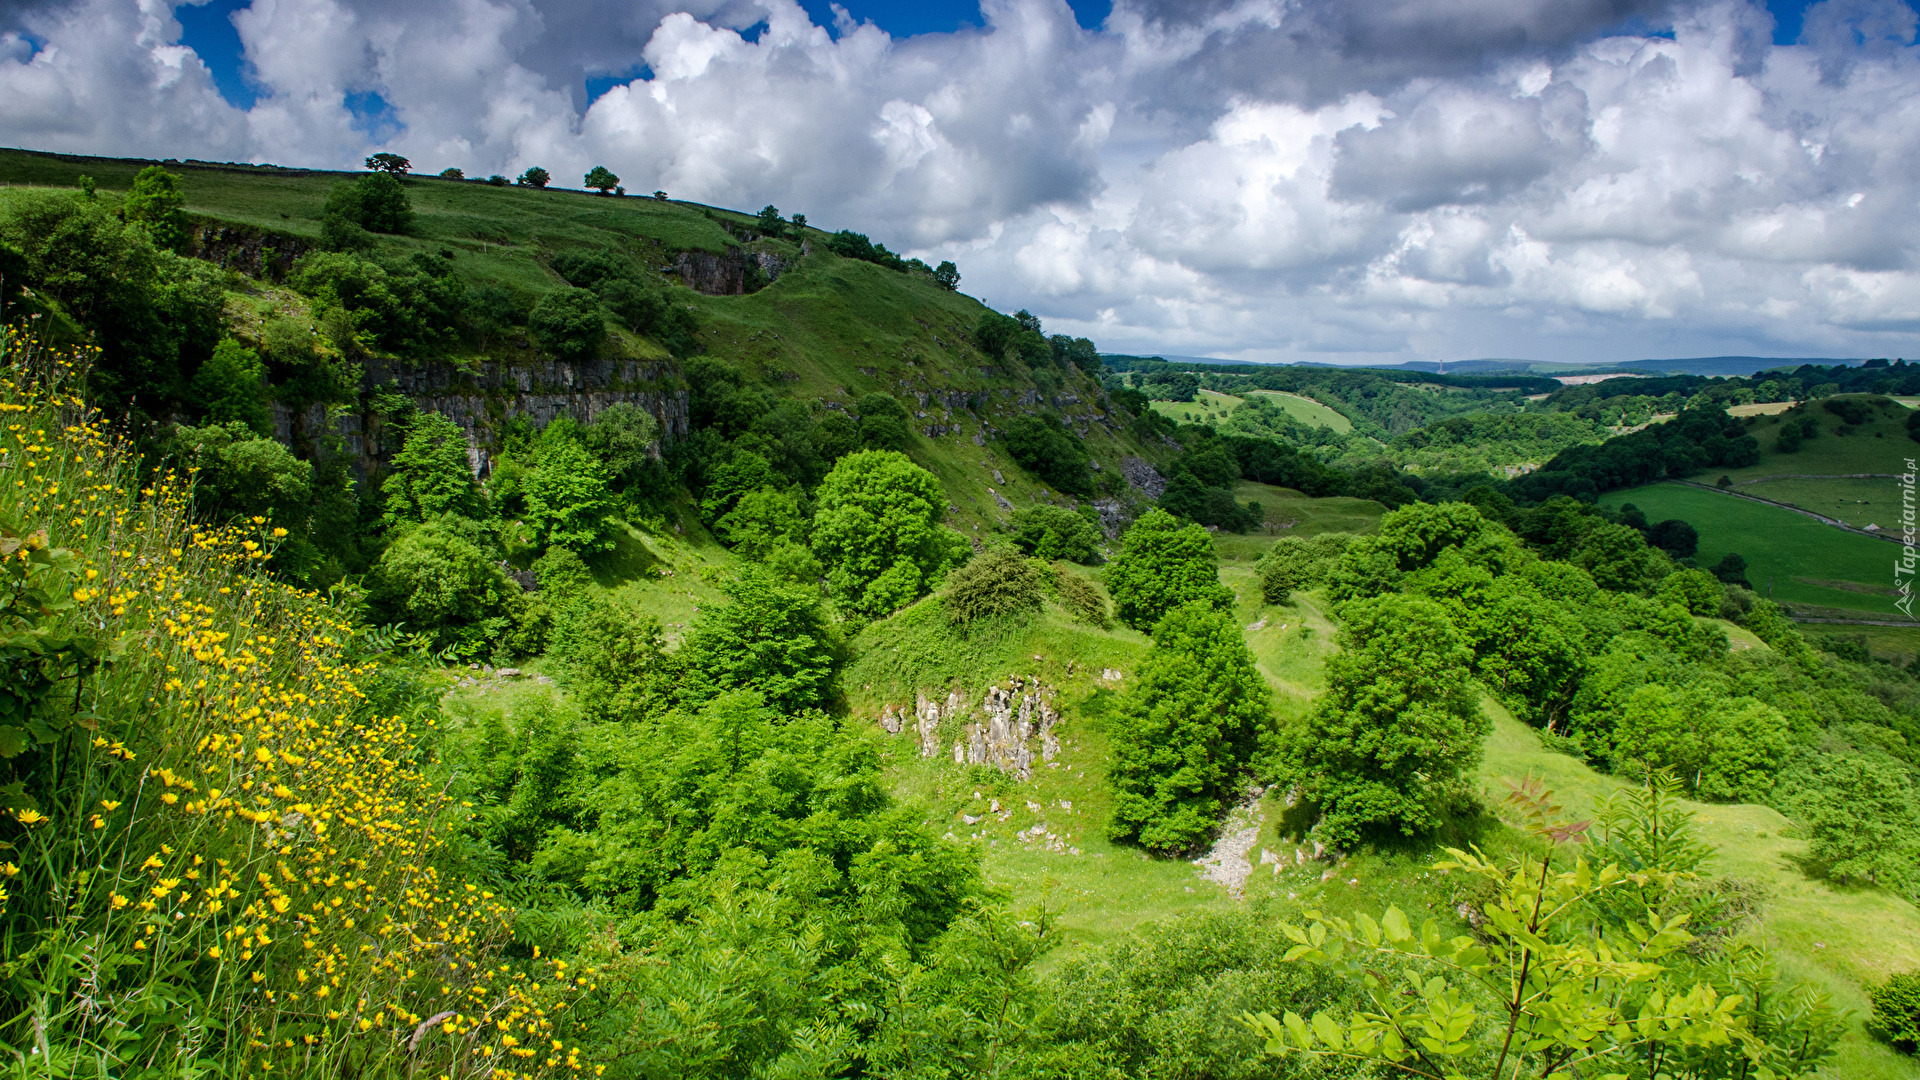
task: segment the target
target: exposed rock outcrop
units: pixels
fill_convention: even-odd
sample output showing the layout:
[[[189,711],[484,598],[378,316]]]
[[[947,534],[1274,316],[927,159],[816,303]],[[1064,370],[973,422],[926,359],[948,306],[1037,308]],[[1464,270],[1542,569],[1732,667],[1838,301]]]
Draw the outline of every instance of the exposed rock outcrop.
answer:
[[[1128,483],[1154,499],[1158,499],[1164,494],[1166,487],[1166,480],[1152,465],[1143,459],[1132,455],[1127,455],[1122,458],[1121,467],[1122,473]]]
[[[1056,731],[1062,719],[1052,703],[1053,692],[1034,677],[1014,677],[1004,686],[988,687],[976,712],[957,689],[946,694],[943,702],[922,692],[913,707],[888,705],[883,711],[879,723],[889,734],[902,734],[911,725],[922,757],[931,758],[941,755],[941,723],[959,722],[951,752],[955,764],[988,764],[1023,780],[1031,778],[1034,761],[1051,762],[1061,750]]]
[[[258,279],[263,278],[277,282],[284,279],[295,259],[313,248],[312,242],[298,237],[257,228],[207,220],[195,220],[189,228],[183,251],[187,255]]]
[[[786,268],[786,262],[774,253],[749,251],[742,248],[731,248],[724,254],[689,251],[680,252],[670,271],[678,274],[688,287],[707,295],[740,295],[755,291],[776,280]]]

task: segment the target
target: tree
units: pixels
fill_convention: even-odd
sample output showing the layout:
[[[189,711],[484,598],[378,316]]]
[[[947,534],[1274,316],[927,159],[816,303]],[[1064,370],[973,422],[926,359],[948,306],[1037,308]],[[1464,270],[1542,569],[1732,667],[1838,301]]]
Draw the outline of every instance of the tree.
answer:
[[[524,520],[539,547],[563,546],[584,554],[608,551],[614,547],[615,507],[605,468],[571,437],[544,438],[536,454],[536,464],[523,480],[526,509]]]
[[[1920,895],[1920,840],[1915,837],[1912,823],[1920,817],[1920,802],[1904,769],[1891,760],[1850,753],[1807,755],[1781,780],[1788,793],[1783,808],[1804,827],[1809,843],[1809,857],[1826,875],[1841,883],[1873,883],[1911,897]]]
[[[1049,504],[1040,504],[1014,513],[1012,520],[1015,544],[1024,552],[1036,558],[1049,561],[1061,559],[1086,565],[1095,564],[1099,558],[1097,547],[1103,538],[1098,526],[1080,513]]]
[[[1295,591],[1317,587],[1325,582],[1329,570],[1353,539],[1352,535],[1344,533],[1328,533],[1313,537],[1286,536],[1279,538],[1255,566],[1262,583],[1263,599],[1270,604],[1286,603]]]
[[[806,227],[807,221],[806,215],[797,213],[790,216],[790,221],[792,226],[796,233],[803,232]]]
[[[760,210],[756,218],[756,225],[760,233],[765,236],[777,238],[783,236],[786,228],[786,224],[775,206],[769,204]]]
[[[1647,542],[1676,559],[1690,558],[1697,553],[1698,545],[1698,533],[1689,523],[1678,519],[1668,519],[1653,525],[1646,533]]]
[[[860,442],[863,449],[903,451],[911,444],[911,415],[897,399],[887,393],[875,392],[860,396],[855,407],[859,414]]]
[[[763,561],[777,548],[789,543],[804,543],[808,521],[798,496],[792,492],[763,487],[741,496],[727,512],[715,521],[714,530],[742,557]]]
[[[1116,615],[1123,624],[1147,632],[1172,609],[1197,601],[1223,610],[1231,606],[1233,593],[1219,581],[1217,554],[1211,536],[1199,525],[1184,526],[1164,511],[1153,510],[1136,521],[1122,537],[1122,551],[1105,572],[1106,585],[1116,604]]]
[[[585,187],[596,190],[602,195],[606,195],[611,190],[619,186],[620,178],[603,166],[596,165],[592,170],[585,174],[583,183]]]
[[[380,152],[365,159],[365,167],[370,170],[390,174],[404,174],[410,171],[411,165],[407,158],[390,152]]]
[[[527,169],[518,177],[515,183],[521,186],[527,186],[539,189],[544,189],[550,181],[550,174],[543,168],[535,166]]]
[[[192,381],[193,396],[212,424],[241,423],[260,436],[271,436],[273,432],[272,418],[266,399],[266,369],[257,353],[231,338],[223,338]]]
[[[994,546],[949,574],[944,597],[944,607],[950,623],[964,626],[983,619],[1016,618],[1040,612],[1044,603],[1042,576],[1022,553],[1012,547]]]
[[[1744,557],[1734,552],[1727,552],[1709,571],[1714,577],[1726,584],[1737,585],[1750,589],[1751,585],[1746,578],[1748,564]]]
[[[418,412],[410,423],[402,449],[395,455],[381,490],[385,497],[384,522],[390,527],[430,521],[449,513],[477,520],[488,516],[485,496],[475,481],[467,456],[467,441],[463,432],[449,419],[435,412]]]
[[[1466,795],[1462,782],[1477,763],[1491,724],[1479,708],[1469,670],[1471,655],[1463,638],[1438,602],[1419,596],[1388,595],[1350,602],[1341,608],[1340,651],[1326,661],[1328,688],[1304,721],[1288,730],[1281,772],[1305,802],[1318,808],[1322,817],[1314,830],[1334,845],[1351,848],[1371,833],[1385,829],[1411,836],[1431,830],[1450,803]]]
[[[179,188],[178,177],[157,166],[147,166],[137,174],[123,206],[123,211],[127,221],[145,224],[156,246],[165,249],[176,249],[185,238],[186,232],[183,195]]]
[[[840,662],[817,591],[784,583],[763,567],[745,566],[736,578],[721,587],[730,602],[702,614],[682,654],[686,669],[686,698],[701,703],[733,690],[754,690],[783,715],[827,705]]]
[[[622,490],[636,482],[650,462],[660,435],[659,423],[650,412],[631,402],[616,402],[598,413],[583,433],[583,445],[605,468],[612,484]]]
[[[937,479],[898,451],[860,451],[841,458],[820,486],[812,542],[813,551],[825,567],[830,591],[852,610],[870,617],[881,617],[911,602],[936,584],[949,568],[965,560],[970,547],[958,534],[941,525],[947,499]]]
[[[936,284],[949,291],[956,291],[961,277],[956,265],[951,261],[942,261],[935,270],[933,276]]]
[[[464,180],[464,173],[462,169],[458,167],[449,167],[441,171],[438,175],[440,178],[452,180]]]
[[[305,515],[313,493],[313,463],[297,459],[285,445],[271,438],[259,437],[240,422],[198,428],[175,426],[165,444],[167,454],[181,464],[194,469],[194,495],[197,510],[216,522],[229,517],[268,516],[278,525],[287,525]]]
[[[1005,439],[1009,455],[1027,471],[1064,493],[1090,496],[1093,490],[1088,456],[1079,437],[1067,429],[1055,413],[1020,416],[1009,425]]]
[[[1114,839],[1135,841],[1151,851],[1168,854],[1191,850],[1212,833],[1224,808],[1231,803],[1272,724],[1271,695],[1230,612],[1218,611],[1203,602],[1174,608],[1154,628],[1152,646],[1123,697],[1112,730],[1114,804],[1109,832]]]
[[[667,201],[669,197],[667,192],[663,190],[657,190],[651,194],[656,201]]]
[[[1661,581],[1655,592],[1656,599],[1664,603],[1676,604],[1695,616],[1713,617],[1718,614],[1725,591],[1723,584],[1708,572],[1699,570],[1682,570],[1670,575]]]
[[[529,317],[529,325],[540,344],[560,359],[577,360],[591,357],[605,341],[605,324],[600,303],[591,290],[568,288],[549,293],[536,304]]]
[[[520,591],[455,517],[428,522],[406,531],[385,551],[368,576],[369,603],[379,615],[433,636],[438,644],[489,650],[511,625],[508,608],[519,600]]]

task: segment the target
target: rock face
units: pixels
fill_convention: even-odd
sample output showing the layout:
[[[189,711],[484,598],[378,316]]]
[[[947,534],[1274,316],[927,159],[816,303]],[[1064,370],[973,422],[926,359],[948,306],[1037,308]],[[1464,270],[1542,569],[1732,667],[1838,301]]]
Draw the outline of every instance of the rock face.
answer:
[[[295,259],[312,248],[313,244],[301,238],[255,228],[211,221],[196,221],[190,227],[183,250],[188,256],[204,260],[226,269],[277,282],[284,279]]]
[[[1152,465],[1143,459],[1132,455],[1122,457],[1121,467],[1123,475],[1129,484],[1143,491],[1151,498],[1158,499],[1164,494],[1166,487],[1166,480]]]
[[[957,689],[949,692],[942,701],[919,693],[914,707],[888,705],[881,714],[880,725],[891,734],[902,734],[911,725],[923,758],[941,756],[941,722],[956,722],[960,725],[950,751],[955,765],[988,764],[1023,780],[1031,778],[1036,751],[1041,762],[1052,761],[1061,750],[1056,732],[1061,719],[1052,702],[1052,691],[1035,678],[1014,677],[1004,686],[988,687],[976,711]]]
[[[689,394],[679,380],[678,365],[670,361],[604,360],[569,362],[550,360],[519,363],[483,362],[470,369],[435,363],[417,364],[377,359],[366,362],[362,400],[371,400],[376,391],[391,389],[409,397],[417,408],[449,417],[467,437],[469,462],[477,477],[489,476],[499,427],[507,420],[524,417],[540,429],[563,415],[585,425],[610,405],[627,401],[649,411],[659,424],[663,441],[683,437],[690,431]],[[364,472],[399,450],[401,434],[391,430],[378,412],[336,413],[330,420],[321,405],[297,413],[274,404],[275,436],[291,445],[318,448],[322,435],[336,434]]]
[[[679,275],[688,287],[706,295],[740,295],[755,291],[777,279],[785,268],[785,262],[776,255],[764,252],[750,252],[740,248],[731,248],[723,255],[691,251],[680,252],[670,271]]]

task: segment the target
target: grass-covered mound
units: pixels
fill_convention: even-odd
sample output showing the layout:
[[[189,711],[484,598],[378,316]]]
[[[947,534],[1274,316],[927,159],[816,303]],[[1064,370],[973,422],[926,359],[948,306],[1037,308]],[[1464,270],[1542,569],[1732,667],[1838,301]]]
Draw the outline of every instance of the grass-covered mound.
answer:
[[[37,1055],[46,1074],[134,1076],[212,1069],[223,1074],[525,1071],[537,1066],[524,1047],[564,1059],[559,1033],[569,988],[552,966],[499,962],[509,908],[444,870],[461,810],[425,779],[417,763],[418,724],[380,709],[367,691],[374,669],[354,657],[352,629],[320,598],[273,581],[261,571],[276,537],[259,521],[210,530],[192,523],[188,480],[168,473],[143,484],[140,465],[71,392],[67,364],[8,336],[0,385],[0,652],[6,894],[0,932],[0,987],[8,1055]]]

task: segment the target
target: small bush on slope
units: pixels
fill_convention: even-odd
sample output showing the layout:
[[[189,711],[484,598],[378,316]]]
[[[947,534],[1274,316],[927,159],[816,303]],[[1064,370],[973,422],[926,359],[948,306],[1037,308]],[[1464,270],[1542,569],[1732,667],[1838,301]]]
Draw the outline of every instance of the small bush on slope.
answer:
[[[186,487],[165,476],[141,496],[135,462],[91,421],[76,398],[23,385],[24,345],[7,341],[12,370],[0,380],[0,440],[17,484],[0,487],[7,589],[0,593],[0,657],[15,736],[3,741],[1,839],[12,847],[0,934],[0,1041],[46,1054],[50,1072],[97,1068],[127,1077],[202,1068],[221,1074],[390,1075],[422,1068],[457,1075],[530,1067],[491,1034],[509,1014],[524,1040],[554,1038],[568,997],[551,969],[501,964],[495,954],[510,911],[445,872],[454,807],[414,767],[415,734],[401,717],[377,715],[365,702],[369,669],[343,653],[352,632],[324,603],[263,576],[267,537],[243,526],[204,531],[191,525]]]

